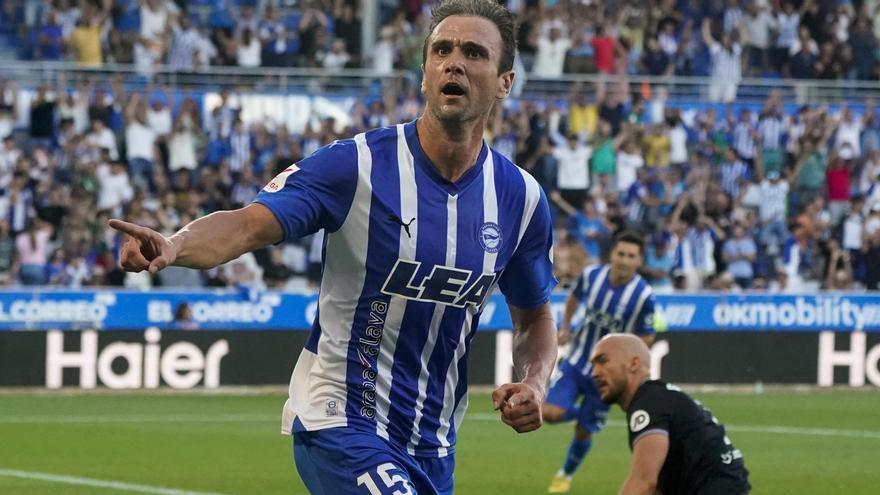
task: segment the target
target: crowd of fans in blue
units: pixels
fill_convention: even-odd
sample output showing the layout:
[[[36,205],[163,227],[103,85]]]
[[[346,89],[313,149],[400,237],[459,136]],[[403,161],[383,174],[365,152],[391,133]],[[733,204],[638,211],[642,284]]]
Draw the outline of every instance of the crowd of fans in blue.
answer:
[[[877,1],[649,1],[606,2],[509,0],[520,21],[518,67],[531,78],[553,79],[567,73],[606,73],[597,84],[572,84],[569,97],[550,101],[515,99],[497,107],[485,139],[536,177],[550,198],[556,220],[556,271],[563,284],[570,283],[585,265],[601,260],[615,231],[631,227],[647,234],[644,274],[657,290],[758,290],[790,292],[879,288],[880,265],[866,262],[880,253],[880,123],[873,101],[796,106],[774,91],[758,109],[733,105],[741,76],[843,79],[878,79]],[[195,287],[210,286],[311,287],[320,276],[320,236],[262,250],[208,272],[172,268],[157,275],[122,273],[115,259],[120,237],[106,226],[107,218],[119,217],[169,233],[200,215],[247,204],[277,172],[326,144],[369,128],[414,119],[421,105],[416,87],[355,103],[348,125],[314,115],[301,133],[269,119],[243,121],[239,88],[218,87],[219,102],[206,110],[204,99],[152,81],[145,90],[131,90],[119,76],[109,81],[68,78],[58,85],[21,88],[11,81],[0,81],[0,277],[3,286],[44,285],[71,287],[102,285]],[[265,66],[368,67],[381,74],[397,69],[418,71],[430,1],[378,1],[379,37],[369,54],[361,53],[361,1],[300,0],[247,2],[35,0],[3,3],[0,27],[20,19],[14,32],[22,56],[45,60],[68,59],[80,64],[133,63],[146,77],[160,63],[182,71],[197,71],[213,65]],[[630,85],[625,75],[709,75],[709,106],[669,99],[663,84]],[[23,90],[35,90],[27,104],[18,100]]]

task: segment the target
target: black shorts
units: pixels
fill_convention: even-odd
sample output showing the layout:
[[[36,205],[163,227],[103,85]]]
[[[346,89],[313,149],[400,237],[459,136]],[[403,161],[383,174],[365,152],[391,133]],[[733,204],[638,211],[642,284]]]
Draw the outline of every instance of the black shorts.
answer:
[[[694,495],[749,495],[751,487],[748,481],[728,476],[722,477],[714,477],[710,479],[692,494]]]

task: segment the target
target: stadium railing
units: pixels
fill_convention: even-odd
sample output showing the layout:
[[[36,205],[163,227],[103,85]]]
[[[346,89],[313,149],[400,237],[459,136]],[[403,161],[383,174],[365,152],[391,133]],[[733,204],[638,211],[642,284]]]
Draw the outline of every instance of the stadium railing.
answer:
[[[862,101],[866,99],[880,97],[880,84],[876,81],[800,79],[760,78],[745,78],[739,82],[736,97],[737,103],[763,103],[774,89],[779,91],[783,101],[801,104],[833,104],[845,99],[849,101]],[[706,77],[693,77],[675,76],[663,77],[636,75],[625,76],[631,92],[647,87],[655,96],[658,89],[665,89],[668,100],[692,103],[704,103],[709,101],[709,85],[713,79]],[[604,82],[608,85],[620,80],[614,77],[600,74],[566,75],[553,79],[535,79],[530,77],[524,87],[523,94],[532,97],[556,97],[570,94],[573,87],[588,87],[593,83]]]
[[[362,95],[377,91],[389,84],[406,78],[409,73],[398,71],[385,75],[377,75],[374,71],[365,69],[346,69],[334,71],[310,68],[271,68],[211,67],[205,70],[183,72],[169,66],[160,66],[148,71],[129,64],[107,64],[97,67],[90,67],[68,62],[38,62],[11,60],[1,60],[0,65],[0,77],[15,81],[20,87],[33,87],[42,84],[72,83],[85,80],[96,82],[108,82],[119,77],[127,89],[144,88],[151,79],[175,89],[199,91],[215,91],[221,87],[231,87],[260,93],[287,92],[333,95]]]
[[[213,67],[191,72],[181,72],[168,66],[159,66],[148,72],[127,64],[108,64],[98,67],[88,67],[69,62],[53,62],[2,60],[0,64],[0,76],[13,80],[24,86],[56,83],[61,76],[67,81],[90,79],[96,81],[106,81],[121,75],[127,87],[145,86],[151,75],[172,88],[214,90],[219,86],[231,86],[261,92],[292,92],[335,95],[355,95],[376,94],[384,88],[399,88],[402,81],[416,82],[420,75],[402,70],[379,76],[371,69],[346,69],[333,71],[317,68],[267,68]],[[740,103],[761,103],[776,89],[786,102],[820,104],[838,102],[842,100],[857,101],[880,97],[880,85],[877,81],[759,78],[745,78],[739,82],[736,101]],[[675,76],[663,77],[632,75],[625,77],[631,91],[647,88],[654,94],[663,87],[670,100],[692,103],[708,103],[708,89],[712,78]],[[616,77],[599,74],[568,74],[552,79],[539,79],[525,73],[520,79],[525,79],[521,95],[530,99],[550,99],[566,97],[579,88],[592,93],[594,83],[620,81]]]

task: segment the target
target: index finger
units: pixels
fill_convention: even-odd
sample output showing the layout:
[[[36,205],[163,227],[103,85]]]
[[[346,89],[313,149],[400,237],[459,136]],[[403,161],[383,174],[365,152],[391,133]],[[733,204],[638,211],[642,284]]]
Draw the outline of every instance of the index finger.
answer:
[[[149,238],[149,230],[135,224],[116,219],[110,219],[108,223],[109,226],[114,229],[134,237],[145,238]]]
[[[508,403],[516,406],[529,404],[535,400],[534,393],[530,390],[519,390],[514,394],[507,399]]]
[[[498,410],[509,397],[516,391],[512,384],[505,384],[495,390],[492,394],[493,406],[495,410]]]

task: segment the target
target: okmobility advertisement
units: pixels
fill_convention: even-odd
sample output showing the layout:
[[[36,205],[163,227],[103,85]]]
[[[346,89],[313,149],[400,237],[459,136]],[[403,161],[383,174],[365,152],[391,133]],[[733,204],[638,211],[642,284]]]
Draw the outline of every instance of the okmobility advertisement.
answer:
[[[0,292],[0,331],[0,350],[0,387],[148,389],[162,387],[181,389],[235,385],[286,384],[298,355],[306,340],[317,305],[316,296],[273,292],[71,292]],[[790,384],[880,386],[880,297],[851,294],[815,295],[657,295],[662,330],[652,348],[654,375],[676,383],[750,384],[755,382]],[[481,320],[481,330],[473,340],[469,362],[469,379],[472,384],[490,385],[510,380],[512,336],[508,311],[501,295],[488,299]],[[184,302],[192,310],[194,330],[179,330],[173,315]],[[551,301],[558,315],[562,310],[565,295],[559,294]]]

